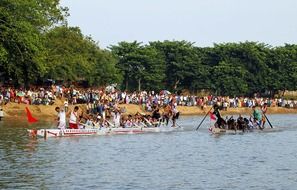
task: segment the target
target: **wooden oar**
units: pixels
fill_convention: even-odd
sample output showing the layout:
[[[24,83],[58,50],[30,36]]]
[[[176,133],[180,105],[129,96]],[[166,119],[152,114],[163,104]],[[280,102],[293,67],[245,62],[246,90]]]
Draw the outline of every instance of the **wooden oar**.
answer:
[[[197,130],[198,130],[203,122],[209,114],[213,107],[210,108],[210,109],[204,117],[196,129]]]
[[[273,128],[272,124],[271,123],[265,113],[263,113],[263,114],[268,122],[271,128]]]
[[[147,125],[142,122],[139,122],[144,126],[142,127],[147,127]]]
[[[144,118],[144,119],[150,126],[154,126],[153,125],[148,119]]]
[[[107,120],[105,121],[113,128],[115,128],[115,125],[114,125],[110,122]]]

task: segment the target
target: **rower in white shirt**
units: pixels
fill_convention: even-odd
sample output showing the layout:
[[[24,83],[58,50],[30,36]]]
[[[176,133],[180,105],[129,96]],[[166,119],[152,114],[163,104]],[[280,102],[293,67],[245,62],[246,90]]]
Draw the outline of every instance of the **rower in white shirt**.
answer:
[[[66,113],[64,109],[60,109],[59,107],[56,107],[55,110],[58,114],[56,115],[58,116],[57,121],[58,121],[57,128],[61,129],[61,130],[66,128]]]

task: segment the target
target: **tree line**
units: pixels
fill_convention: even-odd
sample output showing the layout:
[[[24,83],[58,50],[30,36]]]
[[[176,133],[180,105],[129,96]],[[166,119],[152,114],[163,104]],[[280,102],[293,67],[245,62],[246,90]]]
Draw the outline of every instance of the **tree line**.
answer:
[[[136,41],[132,42],[120,42],[105,49],[101,49],[98,44],[89,36],[83,35],[79,27],[69,27],[67,23],[68,9],[59,5],[59,0],[1,0],[0,5],[0,77],[3,82],[10,82],[15,86],[35,84],[42,84],[47,78],[69,84],[73,82],[82,81],[87,86],[103,86],[114,83],[118,83],[121,89],[130,91],[139,90],[159,90],[166,89],[176,92],[186,89],[193,93],[203,90],[207,90],[219,95],[250,95],[257,92],[274,94],[277,90],[297,90],[297,44],[288,44],[278,47],[273,47],[267,44],[256,42],[229,43],[215,44],[211,47],[196,47],[193,42],[183,41],[156,41],[145,44]]]

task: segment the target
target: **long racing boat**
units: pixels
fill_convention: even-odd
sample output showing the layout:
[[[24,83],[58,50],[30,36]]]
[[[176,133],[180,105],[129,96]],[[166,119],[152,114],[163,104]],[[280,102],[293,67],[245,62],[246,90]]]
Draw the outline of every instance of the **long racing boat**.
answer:
[[[282,131],[282,129],[278,128],[268,128],[260,129],[256,128],[252,129],[246,129],[245,131],[239,130],[231,130],[219,128],[212,127],[208,129],[210,130],[209,131],[213,134],[219,135],[222,134],[240,134],[252,132],[273,132]]]
[[[162,125],[158,127],[133,127],[125,128],[121,127],[113,128],[106,127],[96,128],[72,129],[29,129],[27,130],[30,136],[37,137],[47,138],[52,137],[60,137],[81,136],[102,135],[107,135],[128,134],[136,134],[147,133],[168,132],[173,131],[182,130],[182,127],[171,127],[163,125]]]

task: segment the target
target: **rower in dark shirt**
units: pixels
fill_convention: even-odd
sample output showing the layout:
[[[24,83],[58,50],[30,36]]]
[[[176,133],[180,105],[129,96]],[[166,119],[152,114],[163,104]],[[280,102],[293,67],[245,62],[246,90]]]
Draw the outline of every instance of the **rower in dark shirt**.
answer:
[[[153,119],[158,120],[160,119],[161,115],[159,112],[159,110],[157,107],[153,112],[152,117]]]
[[[213,113],[217,118],[217,122],[216,120],[215,126],[219,128],[224,128],[226,124],[226,121],[222,118],[220,113],[219,111],[219,107],[216,103],[213,107],[214,109]]]

